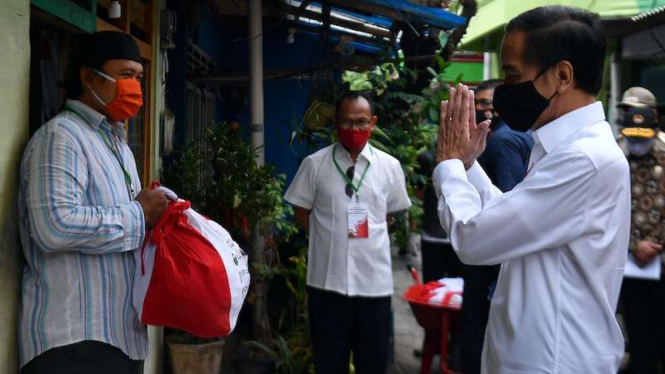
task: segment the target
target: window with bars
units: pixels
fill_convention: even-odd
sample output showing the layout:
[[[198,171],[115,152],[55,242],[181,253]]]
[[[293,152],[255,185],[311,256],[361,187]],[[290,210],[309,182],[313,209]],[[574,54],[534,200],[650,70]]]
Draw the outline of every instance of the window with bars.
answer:
[[[216,104],[216,98],[213,90],[209,87],[191,82],[187,82],[187,106],[186,143],[201,139],[207,129],[211,129],[214,125]],[[190,42],[188,43],[187,66],[187,71],[188,75],[200,75],[214,72],[215,67],[212,59],[198,46]],[[200,186],[206,178],[212,170],[204,169],[200,172],[198,182]],[[203,140],[200,144],[201,152],[207,153],[206,144]]]
[[[186,141],[189,142],[200,137],[205,129],[213,125],[215,118],[216,99],[213,91],[208,87],[189,82],[187,84],[187,106]],[[187,71],[188,75],[199,75],[211,73],[215,70],[214,61],[201,48],[193,43],[188,42],[187,67]]]

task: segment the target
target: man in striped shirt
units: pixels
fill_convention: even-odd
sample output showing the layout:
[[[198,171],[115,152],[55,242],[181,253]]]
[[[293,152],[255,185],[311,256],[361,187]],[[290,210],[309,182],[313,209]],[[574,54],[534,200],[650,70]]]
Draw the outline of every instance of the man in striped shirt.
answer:
[[[68,99],[63,111],[43,126],[32,138],[25,151],[21,166],[19,201],[20,234],[26,263],[23,275],[19,333],[21,374],[62,373],[141,373],[148,350],[147,332],[131,304],[132,281],[135,265],[132,252],[141,246],[146,230],[154,226],[168,206],[164,193],[148,190],[138,191],[141,186],[134,158],[125,140],[124,121],[136,115],[142,104],[141,80],[143,73],[139,51],[135,41],[129,35],[119,32],[101,32],[84,36],[78,46],[65,87]]]

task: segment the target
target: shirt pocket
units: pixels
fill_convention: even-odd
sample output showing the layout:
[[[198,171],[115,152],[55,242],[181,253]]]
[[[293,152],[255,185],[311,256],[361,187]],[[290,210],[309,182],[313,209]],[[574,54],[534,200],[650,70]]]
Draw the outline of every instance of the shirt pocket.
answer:
[[[387,200],[389,192],[387,186],[383,185],[377,185],[367,189],[369,190],[368,203],[370,211],[370,215],[375,223],[383,223],[386,221],[387,209]],[[362,190],[361,195],[362,197]]]

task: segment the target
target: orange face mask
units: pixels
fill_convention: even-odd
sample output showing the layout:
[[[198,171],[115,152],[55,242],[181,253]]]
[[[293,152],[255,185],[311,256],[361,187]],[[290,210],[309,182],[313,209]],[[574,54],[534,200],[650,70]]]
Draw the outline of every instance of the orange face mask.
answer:
[[[137,80],[132,78],[126,79],[115,79],[100,71],[95,70],[96,73],[104,78],[113,82],[116,84],[116,95],[111,102],[105,103],[91,87],[90,89],[94,96],[105,108],[111,120],[116,121],[123,121],[136,116],[143,104],[143,96],[141,86]]]

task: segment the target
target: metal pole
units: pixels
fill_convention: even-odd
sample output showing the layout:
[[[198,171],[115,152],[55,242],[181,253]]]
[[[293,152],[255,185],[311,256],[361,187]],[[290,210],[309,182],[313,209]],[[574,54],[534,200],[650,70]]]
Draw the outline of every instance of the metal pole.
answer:
[[[249,35],[250,65],[250,93],[251,125],[251,144],[259,149],[256,161],[259,166],[265,164],[264,139],[264,94],[263,85],[264,81],[263,62],[263,48],[262,5],[261,0],[249,0]]]
[[[621,87],[620,64],[619,52],[614,52],[610,58],[610,97],[608,101],[609,122],[614,131],[615,135],[618,135],[619,131],[616,123],[617,115],[617,110],[616,106],[621,95]]]
[[[264,94],[263,85],[264,81],[263,60],[262,0],[249,0],[249,40],[250,62],[250,92],[251,144],[258,149],[256,160],[257,165],[261,167],[265,163],[264,140]],[[253,283],[254,293],[256,297],[253,310],[253,316],[254,338],[258,341],[265,344],[269,342],[270,336],[270,326],[267,311],[267,299],[268,285],[266,280],[258,278],[255,272],[252,272],[254,277]],[[253,264],[266,264],[265,247],[265,238],[262,234],[262,227],[258,224],[253,227],[252,238]]]
[[[491,77],[492,65],[491,67],[492,61],[492,53],[490,52],[484,52],[483,57],[483,80],[489,80]]]

